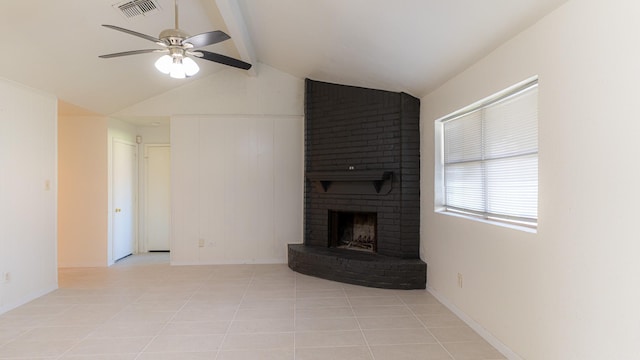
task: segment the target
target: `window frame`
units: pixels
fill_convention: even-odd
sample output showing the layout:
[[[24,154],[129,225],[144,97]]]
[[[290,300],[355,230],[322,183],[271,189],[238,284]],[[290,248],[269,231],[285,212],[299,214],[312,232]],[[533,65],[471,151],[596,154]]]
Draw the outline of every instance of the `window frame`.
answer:
[[[491,214],[487,210],[487,189],[486,177],[482,180],[484,188],[484,203],[485,211],[478,211],[451,206],[446,204],[445,149],[444,123],[453,121],[467,115],[507,100],[524,93],[533,88],[539,88],[538,76],[534,76],[525,80],[440,118],[435,121],[435,157],[436,157],[434,178],[435,182],[434,211],[438,213],[455,216],[512,228],[529,232],[537,232],[539,217],[538,210],[534,221],[529,221],[516,216]],[[537,161],[539,157],[539,136],[538,134],[536,151],[527,155],[535,155]],[[492,161],[485,159],[484,148],[481,162]],[[536,195],[536,202],[539,202],[539,189]],[[537,167],[538,181],[539,185],[539,167]],[[539,117],[536,117],[536,123],[539,124]]]

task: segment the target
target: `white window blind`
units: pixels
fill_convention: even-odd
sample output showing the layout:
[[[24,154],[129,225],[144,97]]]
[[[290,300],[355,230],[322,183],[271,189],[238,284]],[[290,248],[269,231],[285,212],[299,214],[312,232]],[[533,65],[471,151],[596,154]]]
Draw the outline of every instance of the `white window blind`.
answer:
[[[538,182],[538,96],[536,80],[485,101],[463,112],[442,120],[443,139],[444,209],[479,216],[488,219],[508,221],[533,226],[537,224]]]

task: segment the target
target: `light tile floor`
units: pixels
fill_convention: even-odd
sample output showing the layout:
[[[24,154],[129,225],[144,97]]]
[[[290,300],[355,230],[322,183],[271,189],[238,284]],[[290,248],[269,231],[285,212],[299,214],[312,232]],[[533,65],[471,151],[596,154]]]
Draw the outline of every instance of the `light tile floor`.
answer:
[[[188,360],[205,359],[228,360],[410,360],[433,359],[481,360],[505,358],[426,291],[405,291],[374,289],[333,282],[299,274],[282,265],[168,266],[168,253],[132,256],[109,268],[60,269],[58,290],[0,316],[0,359],[151,360]]]

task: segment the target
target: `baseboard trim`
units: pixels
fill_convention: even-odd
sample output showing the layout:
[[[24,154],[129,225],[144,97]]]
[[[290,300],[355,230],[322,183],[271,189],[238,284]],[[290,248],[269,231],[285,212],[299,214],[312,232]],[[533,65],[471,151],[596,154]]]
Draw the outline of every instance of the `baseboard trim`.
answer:
[[[433,295],[440,302],[457,316],[497,350],[509,360],[523,360],[523,359],[478,323],[457,307],[448,299],[431,287],[427,286],[427,291]]]
[[[175,266],[183,266],[206,265],[269,265],[280,264],[287,265],[286,260],[280,259],[260,259],[256,260],[225,260],[199,261],[180,261],[170,260],[170,265]]]

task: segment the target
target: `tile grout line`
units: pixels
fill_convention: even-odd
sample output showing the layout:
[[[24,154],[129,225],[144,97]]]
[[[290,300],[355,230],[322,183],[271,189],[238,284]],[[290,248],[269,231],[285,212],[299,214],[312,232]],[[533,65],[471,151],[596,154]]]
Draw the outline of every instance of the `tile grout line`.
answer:
[[[449,355],[452,360],[455,360],[455,358],[446,348],[440,341],[431,331],[427,325],[422,320],[406,302],[401,298],[401,300],[409,310],[416,319],[421,323],[424,328],[434,339],[441,348]]]
[[[82,338],[80,339],[73,345],[58,357],[55,359],[59,360],[62,359],[80,344],[84,341],[88,339],[93,334],[103,325],[107,323],[112,320],[120,314],[130,305],[135,302],[142,297],[144,293],[142,293],[132,301],[127,303],[126,305],[107,320],[99,324],[92,324],[97,326],[90,332]],[[88,304],[91,305],[105,305],[103,304]],[[78,307],[79,303],[74,307]],[[92,354],[95,355],[102,355],[100,354]],[[101,354],[104,355],[106,354]]]
[[[164,329],[166,329],[169,324],[176,317],[178,313],[184,309],[186,305],[190,302],[198,291],[204,287],[204,282],[202,282],[198,288],[193,291],[193,292],[181,307],[163,324],[161,328],[143,348],[139,352],[136,356],[134,360],[136,360],[142,356],[145,351],[150,345],[154,341],[158,338]],[[208,279],[210,279],[214,276],[215,270],[213,270]]]
[[[0,344],[0,351],[4,347],[12,343],[15,343],[20,337],[25,335],[31,331],[32,331],[38,328],[42,328],[44,326],[39,326],[42,325],[41,321],[38,321],[38,325],[29,325],[29,327],[21,330],[19,333],[11,337],[7,341],[2,344]],[[73,304],[73,306],[68,310],[70,310],[77,306],[77,304]]]
[[[255,272],[256,270],[254,265],[252,265],[252,269],[251,278],[247,283],[244,290],[240,301],[237,306],[232,318],[229,324],[217,351],[216,356],[213,360],[218,360],[222,351],[224,345],[234,322],[240,309],[240,308],[245,300],[247,294],[250,286],[253,284],[255,277]]]
[[[371,346],[368,341],[360,322],[360,320],[354,310],[352,302],[345,289],[342,285],[342,289],[346,298],[350,308],[353,314],[361,334],[366,345],[369,353],[372,360],[375,360],[375,357],[371,348]]]

